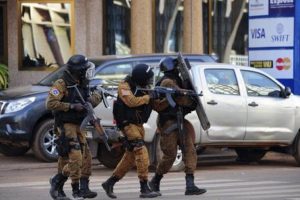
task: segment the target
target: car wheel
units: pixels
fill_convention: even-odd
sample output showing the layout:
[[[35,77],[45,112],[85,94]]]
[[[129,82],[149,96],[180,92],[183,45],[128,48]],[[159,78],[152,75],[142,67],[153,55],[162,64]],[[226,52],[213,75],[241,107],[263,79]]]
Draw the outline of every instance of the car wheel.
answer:
[[[297,162],[297,165],[300,166],[300,136],[299,134],[296,140],[295,146],[294,157]]]
[[[114,169],[117,165],[123,156],[123,155],[125,151],[122,146],[111,149],[111,151],[108,151],[104,144],[100,143],[99,142],[97,157],[100,162],[101,163],[106,167],[112,169]]]
[[[58,153],[57,155],[55,140],[56,136],[53,129],[54,125],[54,121],[53,119],[49,119],[41,122],[36,130],[32,147],[34,153],[37,158],[43,161],[49,162],[56,161],[58,157]]]
[[[238,156],[237,159],[237,161],[247,163],[252,162],[256,162],[262,159],[266,153],[266,150],[257,148],[235,148],[235,150]]]
[[[176,172],[184,170],[185,166],[184,162],[183,161],[183,157],[181,149],[180,149],[178,145],[176,158],[170,170],[168,171]],[[163,154],[163,153],[160,146],[160,136],[161,135],[157,134],[157,137],[156,142],[157,140],[156,149],[156,158],[158,163],[162,160]]]
[[[25,154],[30,148],[28,147],[19,147],[11,146],[4,144],[0,144],[0,153],[4,154],[6,156],[21,156]]]

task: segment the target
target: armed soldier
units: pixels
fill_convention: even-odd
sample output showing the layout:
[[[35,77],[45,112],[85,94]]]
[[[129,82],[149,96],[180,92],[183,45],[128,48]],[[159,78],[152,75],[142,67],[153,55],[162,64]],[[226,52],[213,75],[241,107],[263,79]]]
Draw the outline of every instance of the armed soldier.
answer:
[[[161,136],[160,145],[163,153],[163,157],[161,161],[158,165],[154,176],[151,180],[149,184],[152,190],[158,192],[160,195],[160,182],[164,175],[169,171],[172,166],[177,154],[177,145],[179,144],[182,150],[183,156],[183,160],[185,164],[186,182],[186,188],[185,195],[198,195],[206,192],[206,190],[198,188],[194,183],[194,172],[196,168],[197,160],[196,151],[194,145],[195,134],[193,126],[188,120],[184,119],[184,116],[196,108],[196,103],[193,99],[193,97],[185,96],[180,96],[175,98],[176,106],[172,107],[168,102],[166,98],[159,100],[155,100],[154,108],[158,113],[157,126]],[[171,88],[178,90],[183,89],[189,89],[187,85],[182,80],[179,75],[179,72],[176,66],[178,64],[177,60],[170,57],[166,57],[160,63],[160,69],[165,75],[160,79],[156,85],[159,86]],[[185,137],[181,137],[182,134]]]
[[[143,127],[143,123],[147,122],[152,110],[150,103],[150,99],[157,98],[156,93],[152,93],[149,95],[144,92],[135,90],[139,87],[146,88],[153,80],[153,76],[154,74],[149,66],[145,64],[139,64],[134,67],[131,76],[129,75],[118,85],[118,97],[113,109],[114,117],[118,127],[123,133],[126,139],[126,150],[124,155],[114,171],[111,177],[102,184],[102,186],[110,198],[116,198],[116,196],[113,192],[113,188],[116,182],[123,178],[128,171],[136,164],[138,176],[140,183],[140,198],[150,198],[158,196],[158,193],[151,191],[148,185],[148,174],[149,158],[147,150],[145,146],[144,139],[145,132]]]
[[[89,80],[93,77],[95,68],[94,64],[88,60],[84,55],[73,55],[68,61],[63,76],[55,82],[50,90],[46,103],[47,108],[54,112],[55,120],[55,125],[57,126],[59,136],[57,142],[57,149],[59,154],[58,165],[58,173],[50,179],[51,188],[50,190],[50,194],[53,199],[69,199],[65,194],[63,190],[64,184],[70,176],[73,195],[74,199],[93,198],[97,196],[97,192],[90,191],[89,186],[89,178],[91,174],[91,162],[92,158],[86,139],[86,133],[81,131],[80,130],[80,125],[87,114],[78,92],[79,91],[84,100],[90,102],[94,107],[100,103],[102,99],[101,95],[95,91],[91,96],[89,91],[88,84]]]

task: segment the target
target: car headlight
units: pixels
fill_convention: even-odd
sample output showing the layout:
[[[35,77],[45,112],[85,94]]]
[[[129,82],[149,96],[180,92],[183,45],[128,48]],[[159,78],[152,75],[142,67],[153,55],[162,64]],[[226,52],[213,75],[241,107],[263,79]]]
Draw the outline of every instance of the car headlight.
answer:
[[[9,103],[5,109],[5,113],[10,113],[19,111],[23,109],[27,106],[34,102],[36,98],[34,97],[27,97],[29,98],[24,98],[16,100],[9,102]]]

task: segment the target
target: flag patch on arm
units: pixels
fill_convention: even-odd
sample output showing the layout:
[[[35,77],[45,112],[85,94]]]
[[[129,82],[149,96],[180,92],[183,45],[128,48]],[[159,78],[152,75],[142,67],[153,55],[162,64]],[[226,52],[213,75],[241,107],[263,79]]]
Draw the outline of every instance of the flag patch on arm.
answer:
[[[50,91],[50,95],[51,94],[55,96],[58,96],[60,93],[58,89],[54,88],[53,87]]]

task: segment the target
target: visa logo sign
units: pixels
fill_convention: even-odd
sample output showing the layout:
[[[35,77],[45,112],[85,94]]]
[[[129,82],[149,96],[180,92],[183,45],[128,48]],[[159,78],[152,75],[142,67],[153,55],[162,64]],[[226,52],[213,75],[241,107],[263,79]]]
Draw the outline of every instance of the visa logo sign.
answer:
[[[251,33],[252,39],[257,39],[266,38],[265,29],[263,28],[253,28],[255,29],[251,29]]]

